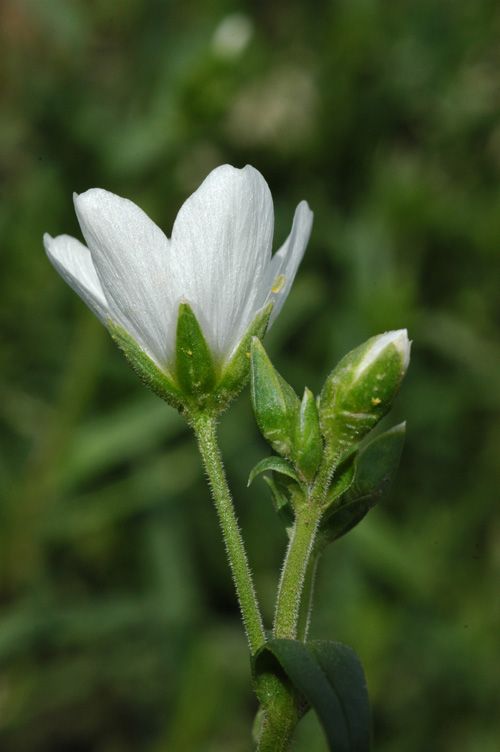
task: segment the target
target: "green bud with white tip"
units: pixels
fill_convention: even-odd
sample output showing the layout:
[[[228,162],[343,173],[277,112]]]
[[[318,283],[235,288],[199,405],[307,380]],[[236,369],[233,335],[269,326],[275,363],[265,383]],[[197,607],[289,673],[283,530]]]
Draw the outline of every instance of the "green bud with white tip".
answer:
[[[251,395],[254,412],[259,429],[264,437],[278,454],[288,458],[291,454],[293,446],[295,421],[300,408],[300,401],[291,386],[281,377],[272,364],[260,340],[253,338],[251,349]]]
[[[374,337],[349,353],[343,358],[327,379],[321,394],[319,412],[322,431],[327,446],[334,462],[338,463],[347,452],[374,428],[383,416],[387,414],[398,391],[409,364],[410,352],[410,344],[406,330],[389,331]]]
[[[294,448],[293,452],[295,465],[300,475],[309,482],[314,479],[322,457],[323,449],[318,410],[315,398],[312,392],[306,386],[299,410],[296,415],[294,430]]]

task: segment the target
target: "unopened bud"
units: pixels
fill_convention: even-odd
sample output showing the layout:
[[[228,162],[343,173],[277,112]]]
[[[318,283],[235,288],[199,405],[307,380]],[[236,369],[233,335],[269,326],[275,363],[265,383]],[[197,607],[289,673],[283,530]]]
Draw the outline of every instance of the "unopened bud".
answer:
[[[372,338],[345,356],[327,379],[321,395],[320,418],[323,434],[336,459],[340,459],[351,447],[362,439],[379,421],[388,412],[397,393],[408,366],[410,355],[410,345],[406,329],[383,333]]]

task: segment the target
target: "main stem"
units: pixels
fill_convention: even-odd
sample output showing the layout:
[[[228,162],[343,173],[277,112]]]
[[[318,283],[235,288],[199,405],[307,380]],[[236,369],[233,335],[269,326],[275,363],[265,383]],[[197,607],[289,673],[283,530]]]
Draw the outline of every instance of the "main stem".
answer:
[[[244,545],[235,512],[230,491],[228,487],[217,439],[216,419],[212,414],[199,413],[190,419],[197,438],[200,451],[207,474],[223,537],[251,654],[254,655],[265,642],[265,633],[251,573]]]

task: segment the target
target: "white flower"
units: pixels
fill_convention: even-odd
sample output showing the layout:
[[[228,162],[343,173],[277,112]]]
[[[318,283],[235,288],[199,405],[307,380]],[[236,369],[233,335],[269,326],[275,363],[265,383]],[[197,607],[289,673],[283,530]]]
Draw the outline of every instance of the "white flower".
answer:
[[[76,212],[87,246],[71,236],[43,237],[49,260],[65,280],[81,297],[105,325],[120,325],[158,365],[167,369],[174,359],[177,315],[180,302],[188,302],[196,315],[213,354],[222,364],[228,360],[257,314],[271,301],[274,305],[270,322],[276,318],[288,294],[309,238],[313,214],[304,200],[297,206],[290,235],[281,248],[272,256],[274,214],[271,193],[262,175],[250,165],[240,169],[225,164],[213,170],[181,208],[169,239],[147,215],[132,202],[101,189],[91,189],[74,198]]]

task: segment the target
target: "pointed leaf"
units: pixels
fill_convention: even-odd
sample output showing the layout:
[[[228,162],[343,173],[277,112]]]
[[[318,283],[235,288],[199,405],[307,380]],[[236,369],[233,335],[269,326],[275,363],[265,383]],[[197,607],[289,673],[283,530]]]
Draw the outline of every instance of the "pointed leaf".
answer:
[[[276,511],[280,519],[286,527],[287,531],[292,528],[294,521],[294,514],[291,502],[286,489],[283,484],[279,483],[278,479],[273,474],[263,476],[263,479],[270,489],[273,502]]]
[[[373,496],[380,497],[389,487],[398,469],[405,438],[406,424],[403,422],[376,437],[361,448],[356,459],[356,468],[354,481],[348,491],[348,501],[364,496]]]
[[[269,471],[274,471],[285,475],[298,482],[298,479],[296,473],[287,461],[282,458],[274,456],[271,456],[263,459],[257,463],[251,471],[248,478],[247,487],[249,487],[255,478],[262,473]]]
[[[292,685],[315,711],[322,726],[327,740],[329,749],[333,752],[370,752],[370,718],[368,694],[364,674],[359,660],[352,649],[340,643],[323,641],[304,643],[296,640],[270,639],[255,659],[254,669],[257,676],[270,671],[274,659],[285,673]]]
[[[356,454],[352,466],[354,474],[345,493],[332,504],[330,513],[323,519],[320,529],[320,535],[324,544],[342,537],[360,522],[371,508],[380,500],[387,491],[397,471],[405,437],[405,424],[403,423],[376,437],[368,443]]]
[[[368,496],[344,503],[334,509],[329,516],[322,521],[319,532],[318,541],[319,546],[328,544],[342,537],[357,525],[366,515],[376,503],[376,498]]]
[[[355,474],[357,452],[353,451],[337,468],[333,477],[328,495],[328,499],[327,508],[331,506],[333,502],[345,493],[353,483]]]

